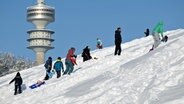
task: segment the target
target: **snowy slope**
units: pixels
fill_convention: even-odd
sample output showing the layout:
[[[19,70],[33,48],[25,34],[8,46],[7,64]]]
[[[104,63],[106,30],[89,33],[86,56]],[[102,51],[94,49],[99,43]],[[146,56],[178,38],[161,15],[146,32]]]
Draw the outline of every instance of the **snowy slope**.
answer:
[[[9,81],[14,77],[16,73],[10,74],[6,76],[0,78],[0,104],[184,104],[184,40],[184,29],[179,29],[177,30],[169,31],[164,33],[164,35],[168,35],[169,39],[168,43],[162,43],[157,49],[153,51],[148,53],[148,52],[152,45],[153,41],[151,36],[145,38],[137,39],[127,43],[122,44],[123,51],[121,56],[114,56],[114,46],[105,48],[101,50],[96,50],[91,53],[93,57],[98,57],[97,61],[94,59],[86,62],[82,62],[82,59],[79,54],[77,60],[78,65],[75,67],[74,72],[70,75],[63,76],[58,79],[54,76],[51,80],[47,81],[45,85],[33,90],[25,87],[23,93],[15,96],[13,95],[14,89],[14,84],[8,85]],[[24,81],[24,85],[28,86],[34,83],[38,80],[44,79],[45,74],[45,70],[42,64],[36,67],[22,71],[20,72],[22,76]]]

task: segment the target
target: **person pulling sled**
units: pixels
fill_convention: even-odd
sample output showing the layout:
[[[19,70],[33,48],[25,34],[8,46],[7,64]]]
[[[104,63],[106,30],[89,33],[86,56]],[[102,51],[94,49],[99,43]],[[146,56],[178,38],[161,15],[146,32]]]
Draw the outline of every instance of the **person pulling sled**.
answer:
[[[44,80],[48,80],[50,77],[50,75],[52,67],[52,57],[48,57],[48,59],[44,65],[44,66],[46,70],[46,75],[44,79]]]

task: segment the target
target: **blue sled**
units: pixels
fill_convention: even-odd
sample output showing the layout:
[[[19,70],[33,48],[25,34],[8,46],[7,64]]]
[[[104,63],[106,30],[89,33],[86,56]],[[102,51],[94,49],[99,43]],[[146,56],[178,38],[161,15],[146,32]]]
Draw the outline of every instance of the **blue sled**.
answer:
[[[48,71],[47,74],[49,77],[49,78],[53,78],[52,77],[55,73],[55,71],[53,70],[49,73]]]
[[[37,83],[30,86],[29,87],[29,88],[34,89],[38,87],[40,87],[40,86],[45,84],[45,82],[40,82],[42,83]]]

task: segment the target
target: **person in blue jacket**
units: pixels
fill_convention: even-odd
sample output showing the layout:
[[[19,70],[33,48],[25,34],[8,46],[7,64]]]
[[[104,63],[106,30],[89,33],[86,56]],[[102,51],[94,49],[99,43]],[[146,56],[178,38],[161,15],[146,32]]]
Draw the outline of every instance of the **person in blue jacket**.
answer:
[[[55,63],[54,64],[54,68],[57,74],[57,77],[58,79],[61,75],[61,68],[63,73],[64,73],[63,61],[62,63],[61,58],[62,57],[58,57]]]

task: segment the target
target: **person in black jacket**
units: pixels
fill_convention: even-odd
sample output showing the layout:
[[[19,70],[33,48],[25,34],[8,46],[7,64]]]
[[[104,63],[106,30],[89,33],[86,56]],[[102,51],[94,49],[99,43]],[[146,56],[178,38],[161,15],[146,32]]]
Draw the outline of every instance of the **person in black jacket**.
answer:
[[[86,46],[83,50],[82,56],[83,58],[83,62],[87,61],[88,60],[92,59],[91,55],[90,54],[90,50],[88,46]]]
[[[19,72],[18,71],[15,77],[16,78],[14,78],[8,83],[10,84],[15,81],[15,90],[14,95],[18,94],[17,93],[17,89],[19,92],[19,93],[23,93],[22,92],[21,86],[23,81]]]
[[[145,32],[144,32],[146,37],[149,36],[150,32],[149,34],[149,29],[147,28]]]
[[[118,55],[116,54],[121,55],[121,45],[122,41],[121,32],[121,28],[119,26],[115,32],[115,51],[114,55]]]
[[[49,78],[48,74],[49,74],[52,68],[52,59],[53,58],[49,57],[44,66],[46,69],[46,75],[44,79],[44,80],[48,80]]]

